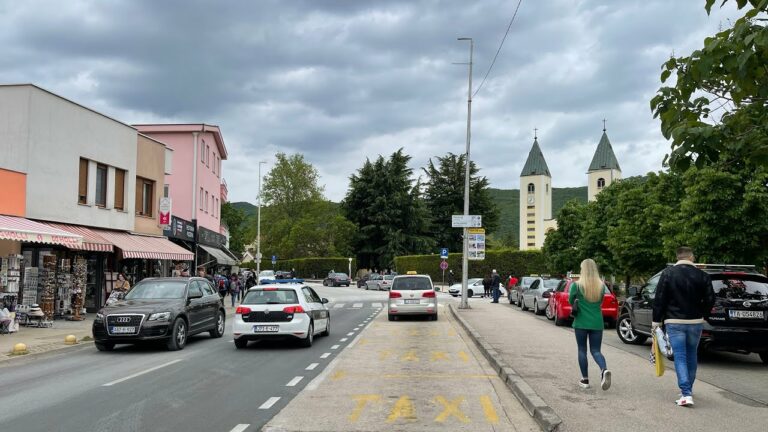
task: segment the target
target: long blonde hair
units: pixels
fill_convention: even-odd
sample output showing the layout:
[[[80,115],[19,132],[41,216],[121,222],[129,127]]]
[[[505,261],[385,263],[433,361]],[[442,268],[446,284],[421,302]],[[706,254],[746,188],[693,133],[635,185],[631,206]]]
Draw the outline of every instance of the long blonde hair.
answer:
[[[595,302],[599,301],[602,295],[603,287],[603,283],[600,277],[597,266],[594,260],[590,259],[586,259],[581,262],[580,269],[580,278],[578,283],[583,289],[585,299],[590,302]]]

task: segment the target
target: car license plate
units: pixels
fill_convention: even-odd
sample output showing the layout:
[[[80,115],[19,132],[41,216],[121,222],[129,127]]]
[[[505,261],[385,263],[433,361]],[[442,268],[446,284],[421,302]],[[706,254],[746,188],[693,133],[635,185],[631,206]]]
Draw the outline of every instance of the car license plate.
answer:
[[[729,310],[729,314],[730,318],[737,319],[764,319],[764,311],[755,311],[733,310]]]
[[[120,326],[122,327],[112,327],[111,332],[111,333],[116,334],[128,334],[135,333],[136,331],[136,327],[126,327]]]
[[[404,304],[418,304],[420,303],[420,299],[405,299],[404,302]]]
[[[256,332],[276,332],[279,330],[279,326],[275,325],[257,325],[253,326],[253,331]]]

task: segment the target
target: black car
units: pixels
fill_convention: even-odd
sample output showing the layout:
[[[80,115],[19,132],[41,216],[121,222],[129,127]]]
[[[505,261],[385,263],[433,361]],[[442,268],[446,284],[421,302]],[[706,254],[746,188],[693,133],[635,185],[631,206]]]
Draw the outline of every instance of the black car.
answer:
[[[133,344],[148,341],[165,341],[168,350],[182,350],[186,344],[188,337],[198,333],[209,332],[211,336],[217,338],[223,335],[225,327],[225,310],[221,298],[206,279],[195,277],[190,278],[180,277],[178,278],[155,278],[145,279],[138,283],[120,300],[101,309],[96,315],[92,328],[93,335],[97,349],[101,351],[111,351],[116,344]]]
[[[350,278],[344,273],[332,272],[329,273],[327,278],[324,279],[323,284],[325,286],[332,286],[334,287],[339,286],[343,286],[350,287]]]
[[[715,303],[705,321],[700,344],[701,349],[707,349],[745,353],[758,353],[763,363],[768,364],[768,277],[757,272],[753,266],[729,266],[699,265],[700,268],[710,274],[715,295]],[[619,338],[626,344],[643,344],[651,335],[653,300],[661,271],[639,289],[630,287],[629,296],[620,307],[618,324],[616,328]]]
[[[362,288],[367,286],[367,282],[369,279],[369,275],[367,274],[359,278],[356,282],[357,288]]]

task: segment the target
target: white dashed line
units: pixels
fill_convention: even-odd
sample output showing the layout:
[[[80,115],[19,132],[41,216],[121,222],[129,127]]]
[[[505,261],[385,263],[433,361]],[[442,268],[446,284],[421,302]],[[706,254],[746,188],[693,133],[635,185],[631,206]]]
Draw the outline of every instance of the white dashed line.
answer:
[[[344,307],[345,304],[343,303],[338,303],[340,304],[336,304],[335,303],[334,308],[340,308]]]
[[[146,374],[165,367],[169,366],[182,361],[182,359],[177,359],[142,371],[141,371],[117,380],[108,383],[102,385],[104,386],[112,386],[136,377]]]
[[[230,432],[242,432],[246,430],[250,425],[251,424],[239,424],[235,426]]]
[[[271,397],[258,408],[258,409],[265,410],[269,409],[282,398],[278,397]]]
[[[333,350],[334,350],[338,349],[340,345],[334,345],[330,348]]]
[[[359,330],[359,327],[357,327],[352,330],[357,331]]]
[[[382,306],[382,304],[380,303],[372,303],[372,307],[377,308],[381,308]]]
[[[345,342],[349,339],[347,338],[342,338],[341,337],[340,342]]]
[[[312,363],[306,367],[305,370],[313,370],[320,364],[318,363]]]
[[[363,303],[354,303],[352,307],[353,308],[361,308],[363,307]]]
[[[290,382],[285,385],[288,387],[292,387],[297,385],[303,378],[303,376],[295,376]]]
[[[353,336],[354,334],[354,332],[350,332],[346,335],[349,336]]]
[[[325,353],[320,356],[321,359],[325,359],[327,358],[332,354],[330,353]]]

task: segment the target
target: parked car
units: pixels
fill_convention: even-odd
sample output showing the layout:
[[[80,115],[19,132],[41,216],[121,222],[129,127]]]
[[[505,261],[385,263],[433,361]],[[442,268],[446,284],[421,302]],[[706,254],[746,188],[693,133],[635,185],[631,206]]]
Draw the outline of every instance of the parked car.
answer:
[[[92,332],[96,348],[100,351],[111,351],[116,344],[133,344],[148,341],[165,341],[168,350],[180,350],[184,348],[189,336],[208,331],[212,337],[218,338],[223,335],[225,327],[225,310],[221,298],[206,279],[197,277],[176,277],[174,278],[150,278],[140,281],[121,299],[99,310],[92,325]]]
[[[507,291],[507,297],[510,304],[516,304],[520,305],[522,296],[522,291],[528,288],[535,280],[539,279],[539,275],[533,275],[529,276],[524,276],[519,279],[517,285],[512,289]]]
[[[370,274],[366,274],[357,279],[356,283],[357,287],[357,288],[361,288],[366,287],[366,283],[369,279],[370,278]]]
[[[388,290],[391,288],[395,275],[390,274],[382,276],[384,277],[379,282],[378,290]]]
[[[262,270],[258,275],[257,280],[258,284],[260,285],[269,281],[271,281],[276,279],[276,275],[275,271],[271,270]]]
[[[699,265],[700,268],[710,274],[715,295],[715,304],[706,316],[700,343],[702,349],[747,353],[758,353],[763,363],[768,364],[768,278],[756,271],[754,266]],[[642,344],[650,337],[651,331],[653,303],[661,271],[651,278],[639,290],[633,286],[629,290],[629,297],[622,303],[617,328],[618,337],[626,344]]]
[[[239,349],[245,348],[249,341],[269,339],[288,339],[298,340],[303,347],[312,347],[315,335],[326,336],[330,335],[330,312],[326,306],[328,300],[319,296],[312,288],[299,283],[282,283],[252,287],[246,293],[240,306],[237,307],[233,321],[233,334],[235,347]]]
[[[392,287],[389,292],[388,309],[388,317],[389,321],[393,321],[402,315],[427,315],[432,320],[438,320],[437,298],[430,275],[406,275],[394,277]]]
[[[335,272],[330,272],[323,282],[323,286],[334,286],[332,287],[340,286],[344,286],[349,287],[351,282],[347,274]]]
[[[383,275],[377,274],[375,273],[370,275],[366,283],[365,289],[368,290],[379,290],[380,283],[383,279]]]
[[[557,326],[563,326],[571,322],[572,318],[570,318],[571,308],[569,301],[569,291],[573,283],[578,280],[575,278],[568,278],[560,281],[558,286],[549,298],[545,312],[548,319],[553,320]],[[605,323],[609,328],[613,328],[616,324],[618,319],[618,302],[614,293],[609,290],[606,285],[604,288],[604,297],[601,307]]]
[[[525,311],[531,309],[537,315],[543,314],[547,306],[548,300],[552,293],[556,290],[562,279],[556,278],[550,278],[540,278],[536,280],[526,289],[522,289],[522,299],[520,303],[521,309]]]
[[[484,293],[483,282],[482,284],[483,278],[472,278],[468,280],[468,286],[467,293],[468,297],[472,297],[473,295],[478,294],[482,295]],[[455,297],[461,296],[462,284],[463,283],[459,282],[458,283],[451,285],[448,290],[449,294]]]

